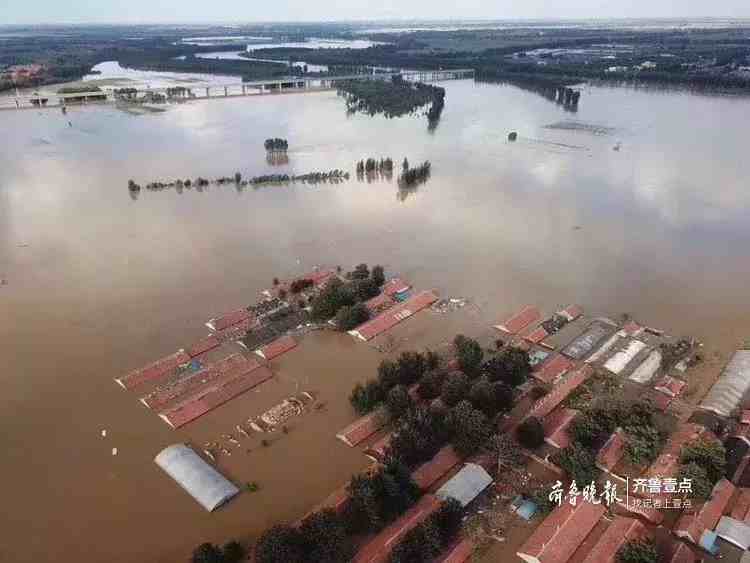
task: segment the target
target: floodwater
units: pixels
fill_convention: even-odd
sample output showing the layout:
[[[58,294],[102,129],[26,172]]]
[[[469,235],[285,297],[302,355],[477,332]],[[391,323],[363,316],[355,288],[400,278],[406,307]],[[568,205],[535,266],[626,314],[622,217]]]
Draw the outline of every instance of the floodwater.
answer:
[[[197,58],[212,59],[239,60],[265,62],[277,62],[288,63],[288,61],[276,59],[260,58],[254,58],[242,56],[245,53],[240,53],[220,51],[219,52],[199,53],[195,54]],[[293,66],[302,68],[306,66],[308,72],[328,72],[328,65],[321,65],[309,64],[303,61],[292,61]]]
[[[671,92],[594,87],[586,89],[575,117],[537,95],[509,87],[466,81],[446,82],[446,107],[437,130],[429,133],[424,116],[392,119],[349,116],[335,92],[240,98],[171,105],[167,112],[135,116],[106,106],[0,114],[4,135],[0,152],[0,280],[1,355],[0,438],[5,508],[0,519],[0,559],[17,562],[68,561],[182,561],[198,542],[253,538],[272,521],[296,519],[368,463],[362,454],[336,441],[334,433],[354,418],[345,399],[354,382],[372,375],[380,356],[375,350],[344,335],[316,333],[275,364],[276,378],[179,431],[172,431],[111,379],[205,335],[204,321],[216,314],[253,301],[274,276],[287,277],[320,264],[382,263],[421,287],[475,300],[477,326],[485,326],[530,301],[547,309],[573,302],[614,315],[627,312],[646,323],[704,339],[709,350],[724,354],[750,335],[747,282],[750,271],[750,192],[747,188],[748,100]],[[261,448],[257,439],[218,465],[237,482],[258,481],[259,493],[244,493],[218,512],[208,515],[157,468],[152,459],[164,446],[187,439],[202,444],[299,389],[317,392],[328,408],[292,421],[290,433]],[[395,181],[244,189],[213,186],[205,190],[128,193],[126,182],[280,172],[298,173],[339,168],[354,172],[355,161],[369,156],[432,162],[432,179],[411,194],[399,194]],[[450,338],[453,326],[423,317],[404,323],[405,347]],[[268,166],[262,144],[266,137],[286,137],[290,143],[288,168]],[[516,144],[505,140],[512,129],[520,134]],[[575,119],[575,127],[546,128]]]
[[[242,78],[238,76],[226,75],[216,75],[201,73],[168,72],[141,70],[122,66],[116,61],[105,61],[94,66],[91,70],[96,72],[83,76],[83,81],[92,81],[100,86],[115,87],[163,88],[194,83],[223,85],[232,84],[242,84]]]

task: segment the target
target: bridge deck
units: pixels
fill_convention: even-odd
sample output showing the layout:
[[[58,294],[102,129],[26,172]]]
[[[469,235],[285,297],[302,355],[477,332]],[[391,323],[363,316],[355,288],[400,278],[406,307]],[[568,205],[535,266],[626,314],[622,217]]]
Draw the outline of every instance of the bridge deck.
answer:
[[[335,82],[345,80],[386,80],[397,74],[406,80],[413,81],[427,80],[436,81],[469,78],[474,75],[473,69],[451,69],[430,71],[405,71],[389,74],[360,74],[329,77],[286,77],[238,83],[221,84],[211,83],[196,83],[180,86],[149,88],[133,88],[135,96],[153,95],[163,95],[172,100],[182,101],[260,95],[271,93],[295,93],[329,91],[335,88]],[[118,99],[114,92],[116,88],[106,90],[70,93],[45,93],[23,96],[0,96],[0,109],[33,109],[58,107],[77,104],[114,102]],[[182,95],[174,95],[175,89],[181,89]]]

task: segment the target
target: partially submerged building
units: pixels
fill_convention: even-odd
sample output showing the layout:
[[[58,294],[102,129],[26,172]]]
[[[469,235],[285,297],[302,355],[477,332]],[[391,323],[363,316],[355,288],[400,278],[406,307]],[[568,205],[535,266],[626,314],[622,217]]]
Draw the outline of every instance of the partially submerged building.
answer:
[[[162,469],[202,506],[208,511],[212,511],[227,502],[239,493],[239,489],[203,459],[191,448],[184,444],[174,444],[161,451],[155,458],[155,463]]]
[[[356,446],[377,432],[385,423],[385,418],[380,411],[375,411],[356,420],[348,426],[335,435],[341,440],[350,447]]]
[[[536,529],[523,545],[519,549],[516,555],[528,563],[566,563],[572,556],[597,524],[607,509],[600,504],[578,502],[574,507],[568,502],[564,502],[561,506],[557,507]]]
[[[390,329],[420,311],[428,307],[438,300],[438,296],[433,291],[423,291],[402,302],[387,310],[353,330],[349,331],[349,334],[364,341],[367,341]]]
[[[440,449],[436,455],[430,460],[417,467],[412,473],[412,478],[419,488],[424,491],[428,489],[452,469],[461,461],[461,457],[457,454],[451,445],[447,445]]]
[[[453,499],[460,503],[463,508],[469,504],[487,488],[492,484],[493,479],[485,469],[479,465],[474,463],[466,463],[462,469],[454,476],[445,483],[435,494],[439,498],[444,500]]]
[[[532,306],[526,306],[502,323],[493,327],[498,330],[511,335],[515,335],[519,333],[541,318],[541,314],[537,308]]]
[[[617,563],[618,559],[618,551],[627,543],[631,541],[644,540],[650,539],[651,535],[646,527],[639,521],[635,519],[621,516],[616,516],[585,558],[583,563]]]
[[[701,505],[683,513],[673,528],[673,533],[677,536],[700,546],[710,553],[716,552],[715,541],[717,536],[713,532],[736,489],[728,480],[722,478],[714,487],[709,499]]]
[[[387,561],[392,550],[404,536],[408,532],[424,521],[440,507],[441,503],[435,496],[427,494],[422,497],[420,501],[394,522],[384,529],[362,547],[353,559],[353,563],[383,563]]]
[[[729,417],[735,409],[739,407],[744,397],[750,388],[750,350],[739,350],[734,355],[723,371],[720,377],[700,404],[699,408],[724,417]]]

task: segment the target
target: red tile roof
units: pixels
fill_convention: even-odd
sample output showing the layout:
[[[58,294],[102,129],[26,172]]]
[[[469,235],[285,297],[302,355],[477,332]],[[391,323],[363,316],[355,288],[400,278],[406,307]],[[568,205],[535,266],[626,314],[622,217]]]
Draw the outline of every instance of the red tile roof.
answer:
[[[687,385],[685,381],[680,380],[667,375],[663,377],[659,383],[653,388],[657,391],[674,398],[679,396]]]
[[[650,523],[658,526],[664,519],[664,515],[657,509],[645,507],[641,504],[637,505],[634,503],[626,504],[619,501],[616,505],[616,513],[621,514],[636,515],[644,519]]]
[[[595,371],[588,365],[584,365],[575,371],[569,374],[557,383],[550,392],[535,403],[525,417],[534,416],[542,419],[551,412],[561,403],[567,398],[569,394],[585,381]]]
[[[541,316],[539,311],[536,307],[530,306],[526,306],[501,324],[495,326],[496,329],[514,335],[522,331],[533,323],[539,320]]]
[[[630,321],[623,327],[623,331],[627,333],[630,336],[637,336],[643,332],[644,328],[634,321]]]
[[[242,308],[223,315],[219,317],[212,319],[207,323],[210,328],[215,331],[220,331],[237,324],[251,317],[251,313],[246,309]]]
[[[649,468],[644,476],[649,477],[676,477],[678,470],[680,453],[684,444],[696,440],[705,435],[713,435],[701,425],[690,423],[682,423],[669,438],[665,447],[660,455]]]
[[[669,407],[674,399],[666,394],[658,392],[653,392],[648,394],[648,397],[655,408],[662,412],[666,412]]]
[[[160,379],[172,373],[179,365],[184,364],[190,361],[190,357],[184,350],[180,350],[170,355],[155,361],[141,368],[132,371],[120,378],[114,380],[125,389],[131,389],[145,382]]]
[[[195,343],[186,350],[187,354],[192,358],[204,353],[217,347],[221,344],[219,340],[215,335],[209,335]]]
[[[247,332],[260,326],[260,321],[252,315],[251,317],[240,322],[234,325],[214,333],[221,343],[231,340],[236,340],[245,336]]]
[[[392,306],[395,302],[392,297],[384,293],[382,293],[364,302],[365,306],[371,315],[376,314]]]
[[[545,563],[566,563],[596,525],[606,510],[604,506],[586,502],[578,502],[575,507],[568,502],[564,502],[561,506],[557,507],[536,529],[526,542],[519,548],[517,555],[526,561]]]
[[[698,563],[703,560],[701,557],[697,556],[693,550],[686,544],[678,541],[673,541],[670,546],[664,563]]]
[[[434,303],[439,298],[431,291],[424,291],[415,295],[404,302],[394,306],[364,324],[349,332],[351,334],[363,340],[367,341],[397,325],[404,320]]]
[[[599,468],[605,471],[610,472],[615,467],[622,457],[624,453],[626,443],[621,429],[617,429],[610,437],[604,445],[599,451],[596,458],[596,463]]]
[[[549,334],[545,328],[540,325],[530,333],[523,339],[534,344],[540,344],[543,340],[549,336]]]
[[[421,523],[439,508],[441,503],[434,495],[426,494],[421,498],[419,502],[405,513],[398,519],[379,533],[362,547],[352,561],[356,563],[383,563],[388,560],[390,553],[406,533]]]
[[[721,479],[714,487],[710,498],[698,508],[684,513],[677,522],[673,530],[678,537],[684,538],[697,544],[705,530],[714,530],[735,491],[734,485],[726,479]]]
[[[365,450],[365,453],[376,461],[381,461],[383,460],[390,445],[391,440],[393,439],[394,433],[392,432],[387,432],[374,443]]]
[[[730,516],[735,519],[750,524],[750,489],[743,489],[738,489],[738,494],[732,507]]]
[[[462,539],[455,542],[440,556],[434,560],[434,563],[464,563],[470,559],[474,549],[474,544],[468,539]]]
[[[392,297],[398,293],[401,293],[408,290],[412,287],[411,285],[400,278],[396,277],[389,280],[383,285],[383,293],[388,296]]]
[[[634,519],[621,516],[616,516],[604,533],[585,559],[583,563],[616,563],[619,549],[629,541],[639,540],[643,540],[651,536],[645,526],[639,521]]]
[[[290,336],[282,336],[269,344],[260,348],[261,349],[256,350],[256,354],[268,361],[269,361],[291,350],[297,346],[296,340]]]
[[[339,515],[343,514],[349,502],[348,483],[347,484],[337,489],[307,513],[302,519],[303,520],[314,513],[328,508],[332,509]]]
[[[335,435],[335,436],[351,447],[356,446],[379,430],[384,424],[385,417],[380,412],[376,411],[358,419]]]
[[[566,357],[560,354],[556,354],[541,364],[541,367],[532,373],[532,376],[544,383],[551,383],[571,369],[575,365],[572,361]]]
[[[194,420],[227,402],[237,396],[259,385],[272,377],[272,372],[264,366],[259,366],[238,376],[228,380],[218,380],[200,395],[190,400],[181,403],[177,406],[166,411],[162,411],[159,415],[167,424],[176,429]]]
[[[740,423],[743,424],[750,424],[750,410],[742,410],[740,416]]]
[[[559,408],[554,411],[545,417],[543,421],[543,425],[545,433],[545,441],[551,445],[560,449],[563,449],[570,445],[571,439],[568,433],[568,428],[575,418],[579,411],[567,408]]]
[[[217,379],[222,378],[228,380],[255,368],[260,365],[256,360],[247,358],[241,354],[234,354],[206,366],[197,372],[188,376],[171,386],[156,390],[141,398],[141,402],[150,409],[163,410],[168,404],[181,398],[192,397],[204,390],[209,388]]]
[[[442,448],[430,461],[426,462],[418,467],[413,471],[411,476],[414,481],[423,491],[428,489],[461,461],[461,457],[456,453],[452,446],[449,445]]]

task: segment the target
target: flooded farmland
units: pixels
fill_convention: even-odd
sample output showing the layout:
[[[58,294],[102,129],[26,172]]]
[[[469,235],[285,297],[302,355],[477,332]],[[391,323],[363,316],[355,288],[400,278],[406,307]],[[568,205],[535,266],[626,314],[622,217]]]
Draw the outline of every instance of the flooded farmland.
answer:
[[[333,434],[355,417],[345,399],[354,383],[372,375],[382,354],[342,334],[317,333],[306,336],[299,347],[273,362],[275,378],[175,432],[112,380],[205,335],[205,320],[254,301],[274,276],[289,277],[321,264],[384,263],[387,271],[448,296],[469,297],[475,305],[455,315],[421,314],[395,331],[403,347],[436,346],[459,330],[480,330],[530,301],[550,309],[573,302],[614,315],[629,313],[650,326],[676,328],[705,342],[709,353],[722,356],[750,336],[747,283],[750,272],[750,199],[746,171],[748,99],[596,86],[584,90],[577,115],[516,87],[446,81],[446,105],[438,128],[429,132],[425,118],[388,119],[346,114],[344,103],[334,92],[195,102],[148,115],[132,115],[107,106],[39,111],[3,112],[0,158],[0,301],[2,356],[0,418],[7,509],[0,518],[0,554],[10,561],[104,561],[181,561],[198,542],[253,538],[271,522],[296,519],[369,463],[360,450],[345,447]],[[166,445],[187,440],[200,444],[229,431],[244,418],[257,415],[300,389],[316,392],[327,407],[290,422],[290,431],[263,448],[256,437],[217,465],[233,480],[258,482],[261,491],[242,495],[212,515],[204,511],[152,462]],[[212,179],[238,170],[245,176],[341,169],[354,173],[355,161],[371,156],[432,162],[432,177],[409,194],[399,193],[395,180],[306,185],[236,189],[234,184],[189,190],[144,191],[131,199],[126,183],[202,176]],[[282,168],[268,164],[262,141],[270,136],[289,139],[289,163]],[[506,141],[509,131],[519,132],[516,143]]]

